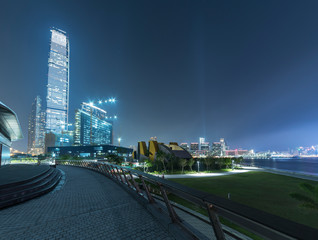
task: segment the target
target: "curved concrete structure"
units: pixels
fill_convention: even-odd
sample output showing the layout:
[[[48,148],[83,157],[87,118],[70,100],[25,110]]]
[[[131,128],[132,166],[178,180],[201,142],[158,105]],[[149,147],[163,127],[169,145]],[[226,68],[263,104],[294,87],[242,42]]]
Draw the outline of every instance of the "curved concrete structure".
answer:
[[[12,141],[15,141],[19,139],[23,138],[22,131],[17,116],[13,110],[12,110],[7,106],[1,102],[0,103],[0,166],[3,165],[10,163],[10,149]]]

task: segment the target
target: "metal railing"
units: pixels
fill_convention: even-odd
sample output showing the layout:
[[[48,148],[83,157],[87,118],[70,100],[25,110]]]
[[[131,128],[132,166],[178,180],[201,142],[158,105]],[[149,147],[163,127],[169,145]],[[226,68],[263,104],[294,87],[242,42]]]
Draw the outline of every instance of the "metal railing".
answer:
[[[222,228],[219,218],[220,216],[254,233],[267,239],[318,239],[318,230],[262,211],[204,192],[170,181],[133,169],[108,163],[86,160],[77,161],[76,160],[66,161],[56,161],[56,164],[77,166],[90,169],[101,173],[135,191],[141,197],[146,198],[150,205],[157,201],[149,189],[149,185],[158,189],[160,194],[163,199],[172,222],[177,224],[184,228],[185,231],[190,231],[182,224],[183,220],[177,214],[168,198],[167,191],[206,210],[209,217],[211,226],[217,239],[225,239],[226,230]]]

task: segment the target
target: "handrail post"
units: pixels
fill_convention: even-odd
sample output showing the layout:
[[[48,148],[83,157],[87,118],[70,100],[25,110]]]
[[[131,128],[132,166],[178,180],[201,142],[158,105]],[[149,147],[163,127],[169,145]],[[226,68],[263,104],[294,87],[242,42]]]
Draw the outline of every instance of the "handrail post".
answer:
[[[209,203],[206,203],[207,208],[209,217],[210,219],[211,224],[213,228],[215,234],[218,240],[225,240],[225,236],[223,231],[218,217],[216,213],[215,209],[213,205]]]
[[[111,165],[110,166],[110,167],[114,175],[116,180],[118,180],[118,177],[116,172],[115,171],[114,167]]]
[[[105,170],[107,175],[110,176],[110,174],[108,168],[106,164],[104,164],[102,165]]]
[[[152,196],[149,191],[147,186],[146,185],[142,176],[143,175],[139,175],[139,177],[141,181],[146,192],[149,203],[153,203],[155,202]]]
[[[125,173],[124,172],[124,171],[121,167],[121,170],[124,176],[126,182],[129,187],[130,187],[131,184],[128,180]]]
[[[120,178],[121,182],[124,183],[123,179],[116,165],[115,167],[116,169]]]
[[[103,174],[108,175],[106,170],[103,164],[100,164],[100,168]]]
[[[133,184],[135,188],[138,193],[142,193],[139,187],[135,181],[131,173],[131,171],[129,171],[130,176],[132,180]]]
[[[110,165],[106,165],[108,170],[109,170],[110,173],[112,178],[115,178],[115,176]]]
[[[157,183],[159,187],[164,200],[169,213],[170,217],[172,221],[172,222],[177,223],[181,222],[180,218],[178,216],[174,210],[167,196],[165,189],[164,189],[162,184],[161,183]]]

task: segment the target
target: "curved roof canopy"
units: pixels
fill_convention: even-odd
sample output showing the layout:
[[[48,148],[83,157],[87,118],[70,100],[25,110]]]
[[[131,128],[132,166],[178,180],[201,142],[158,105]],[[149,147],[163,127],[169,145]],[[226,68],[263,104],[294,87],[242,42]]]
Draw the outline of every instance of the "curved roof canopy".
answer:
[[[0,133],[2,134],[11,141],[14,141],[23,138],[22,131],[20,125],[20,124],[16,115],[12,110],[1,102],[0,103]]]

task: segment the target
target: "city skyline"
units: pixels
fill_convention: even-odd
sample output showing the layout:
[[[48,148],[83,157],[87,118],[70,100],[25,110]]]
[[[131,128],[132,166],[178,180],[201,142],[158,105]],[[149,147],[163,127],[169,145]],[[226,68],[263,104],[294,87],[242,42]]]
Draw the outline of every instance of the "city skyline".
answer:
[[[265,150],[282,150],[303,145],[313,145],[317,143],[318,126],[317,122],[318,112],[315,108],[318,72],[315,67],[318,63],[317,33],[312,28],[318,21],[316,14],[317,3],[300,4],[269,1],[261,4],[252,2],[240,3],[234,1],[230,4],[207,2],[193,3],[184,1],[152,3],[143,2],[134,4],[126,1],[124,5],[117,3],[102,2],[98,8],[80,3],[77,12],[72,11],[75,2],[64,3],[57,1],[52,5],[41,3],[29,3],[27,8],[19,9],[12,3],[6,2],[1,10],[3,37],[0,41],[3,51],[0,60],[2,66],[0,70],[6,86],[1,92],[2,102],[15,109],[23,128],[24,139],[14,143],[13,147],[25,151],[27,147],[28,116],[34,97],[39,94],[45,100],[45,83],[48,76],[47,57],[49,38],[48,29],[54,27],[65,30],[72,41],[71,84],[69,114],[70,122],[74,122],[75,109],[82,103],[112,95],[121,101],[116,111],[121,115],[114,130],[115,136],[121,136],[123,146],[135,144],[140,140],[156,136],[164,142],[171,140],[181,143],[204,137],[210,141],[225,137],[234,148]],[[308,13],[299,18],[302,12]]]

